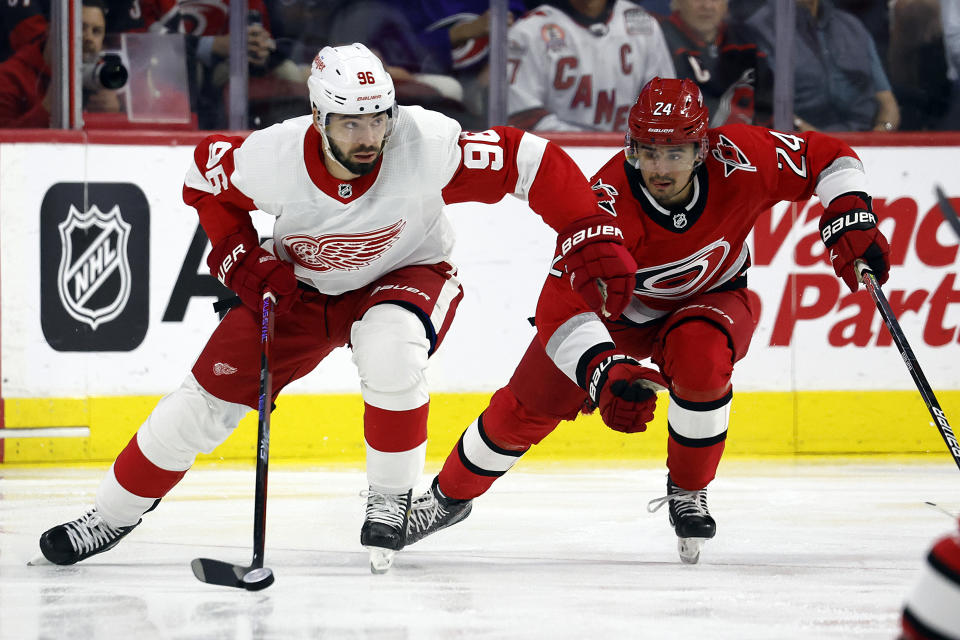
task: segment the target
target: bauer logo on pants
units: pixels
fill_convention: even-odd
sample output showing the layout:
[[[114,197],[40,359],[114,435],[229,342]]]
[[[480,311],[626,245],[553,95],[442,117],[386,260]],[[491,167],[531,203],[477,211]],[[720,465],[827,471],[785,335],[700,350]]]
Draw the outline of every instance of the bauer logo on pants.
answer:
[[[149,249],[149,211],[145,196],[136,185],[123,183],[60,183],[50,188],[41,205],[41,324],[46,341],[58,351],[128,351],[137,347],[145,336],[148,323]]]

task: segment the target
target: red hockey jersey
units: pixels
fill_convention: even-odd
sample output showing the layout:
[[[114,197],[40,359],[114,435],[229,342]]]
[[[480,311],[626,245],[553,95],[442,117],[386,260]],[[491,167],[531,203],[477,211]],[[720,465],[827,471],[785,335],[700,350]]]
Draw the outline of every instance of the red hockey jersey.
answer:
[[[841,194],[854,191],[865,192],[866,178],[860,161],[848,144],[817,132],[793,135],[748,125],[731,125],[708,130],[709,147],[704,163],[694,172],[692,201],[672,209],[663,208],[648,194],[639,171],[626,163],[622,152],[610,159],[591,180],[605,211],[615,218],[638,265],[634,296],[619,322],[640,326],[658,320],[693,296],[707,292],[746,286],[746,271],[750,261],[746,238],[760,215],[779,201],[804,201],[815,193],[825,205]],[[538,332],[554,362],[570,364],[594,345],[612,341],[600,318],[584,318],[589,310],[563,278],[548,278],[537,310]],[[557,352],[561,339],[567,345]]]

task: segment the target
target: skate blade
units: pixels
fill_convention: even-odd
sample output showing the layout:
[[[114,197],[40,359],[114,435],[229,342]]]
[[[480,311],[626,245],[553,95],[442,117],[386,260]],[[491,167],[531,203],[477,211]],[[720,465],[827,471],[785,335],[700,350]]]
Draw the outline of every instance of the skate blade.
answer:
[[[367,547],[369,552],[370,568],[372,574],[386,574],[392,566],[396,552],[394,550],[375,547]]]
[[[690,538],[678,538],[678,550],[681,561],[686,564],[697,564],[699,560],[701,548],[707,538],[692,537]]]
[[[33,566],[52,565],[52,563],[41,553],[36,556],[27,562],[27,566]]]

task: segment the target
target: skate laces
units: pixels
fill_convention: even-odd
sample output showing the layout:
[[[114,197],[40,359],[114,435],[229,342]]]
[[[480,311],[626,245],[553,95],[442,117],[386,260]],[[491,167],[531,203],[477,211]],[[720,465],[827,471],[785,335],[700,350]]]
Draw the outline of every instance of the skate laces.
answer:
[[[82,553],[90,552],[111,542],[122,534],[117,528],[112,527],[103,521],[102,517],[94,508],[89,510],[81,517],[64,525],[69,541],[76,551]]]
[[[707,504],[707,490],[684,490],[674,485],[669,488],[669,493],[665,496],[649,501],[647,507],[648,513],[654,513],[666,504],[673,502],[675,510],[678,515],[689,515],[710,516]]]
[[[447,515],[447,511],[435,495],[432,488],[428,492],[418,497],[412,504],[408,524],[408,528],[416,531],[424,531],[438,521],[443,519]]]
[[[360,492],[360,496],[367,499],[366,512],[365,516],[367,521],[383,523],[397,529],[403,528],[404,521],[408,508],[407,494],[386,494],[369,489]]]

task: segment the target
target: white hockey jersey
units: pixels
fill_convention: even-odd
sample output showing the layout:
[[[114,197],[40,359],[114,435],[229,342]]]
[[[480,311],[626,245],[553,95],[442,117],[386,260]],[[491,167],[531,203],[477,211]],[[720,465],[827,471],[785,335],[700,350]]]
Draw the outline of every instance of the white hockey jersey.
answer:
[[[467,201],[496,202],[509,193],[524,200],[558,231],[578,218],[599,214],[598,203],[581,171],[560,148],[539,137],[506,126],[482,132],[462,134],[457,121],[419,107],[399,107],[396,126],[373,173],[346,181],[333,178],[324,166],[321,139],[309,116],[292,119],[251,134],[247,139],[212,134],[197,146],[184,186],[184,200],[195,207],[212,243],[242,228],[253,228],[249,212],[258,209],[276,217],[273,233],[273,252],[280,258],[293,264],[297,278],[332,296],[360,288],[400,267],[449,261],[454,239],[450,224],[441,211],[444,204]]]
[[[531,130],[559,130],[626,131],[629,108],[634,104],[641,88],[654,76],[675,78],[674,66],[659,23],[642,8],[626,0],[615,0],[606,21],[583,26],[557,7],[541,5],[511,26],[508,33],[509,46],[507,71],[510,84],[508,95],[508,111],[512,125]]]

